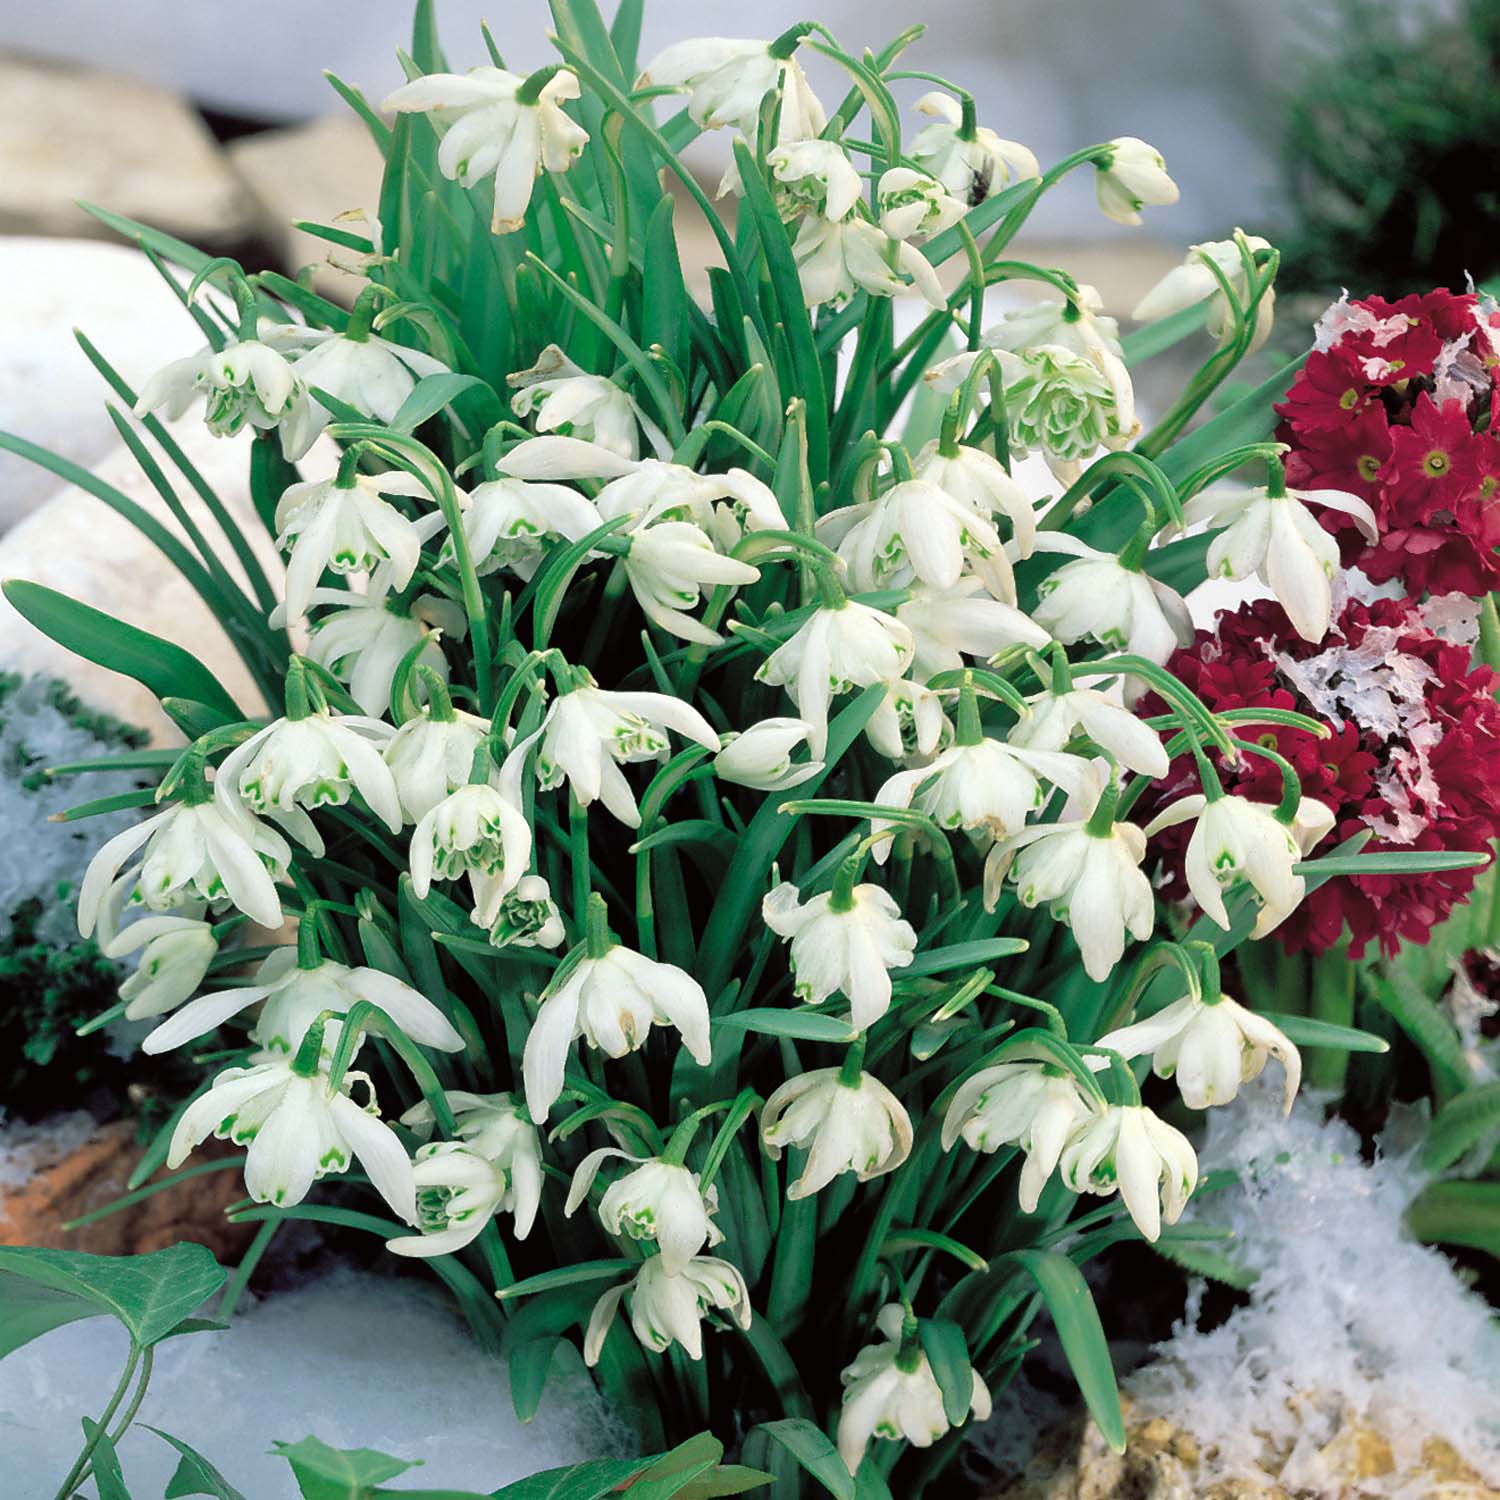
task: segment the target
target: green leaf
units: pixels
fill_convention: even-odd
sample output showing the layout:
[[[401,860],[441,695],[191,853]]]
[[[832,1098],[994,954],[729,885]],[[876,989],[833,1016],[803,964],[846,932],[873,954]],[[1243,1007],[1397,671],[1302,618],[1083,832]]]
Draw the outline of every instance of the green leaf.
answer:
[[[1317,859],[1300,861],[1294,867],[1295,873],[1302,875],[1320,875],[1325,877],[1431,873],[1475,868],[1489,863],[1489,855],[1482,853],[1431,851],[1387,851],[1345,856],[1332,855]]]
[[[52,1329],[77,1320],[107,1314],[117,1317],[143,1349],[166,1337],[224,1283],[226,1273],[204,1246],[185,1243],[145,1255],[110,1257],[31,1247],[0,1247],[0,1358]]]
[[[998,937],[951,945],[916,954],[911,964],[895,973],[894,977],[901,980],[950,971],[954,969],[987,965],[1000,958],[1011,956],[1027,951],[1029,945],[1025,940],[1011,937]]]
[[[794,1011],[771,1008],[751,1008],[714,1019],[714,1024],[723,1028],[745,1030],[766,1035],[781,1036],[823,1043],[849,1043],[858,1035],[849,1022],[833,1016],[807,1011]]]
[[[1500,1182],[1440,1182],[1429,1185],[1407,1209],[1407,1225],[1415,1237],[1423,1242],[1459,1245],[1500,1257]]]
[[[956,1427],[967,1421],[973,1397],[974,1377],[967,1341],[962,1329],[948,1319],[918,1319],[918,1329],[923,1350],[942,1393],[945,1414],[950,1424]]]
[[[640,1459],[596,1459],[531,1475],[493,1492],[493,1500],[601,1500],[608,1495],[625,1493],[630,1481],[642,1473],[648,1461]]]
[[[418,381],[389,424],[396,431],[409,433],[467,393],[481,391],[486,399],[480,402],[483,425],[490,426],[504,413],[499,398],[488,383],[476,376],[449,372],[427,375]]]
[[[721,1465],[689,1482],[687,1486],[678,1492],[678,1500],[716,1500],[720,1497],[738,1495],[773,1482],[776,1476],[759,1469],[736,1464]]]
[[[1370,1032],[1308,1017],[1257,1009],[1258,1014],[1275,1025],[1297,1046],[1376,1054],[1389,1052],[1389,1042]]]
[[[1121,340],[1124,361],[1132,369],[1181,342],[1203,327],[1211,299],[1206,299],[1129,333]]]
[[[555,1268],[541,1273],[501,1289],[497,1294],[501,1301],[532,1295],[618,1275],[632,1270],[632,1263],[622,1259],[614,1258],[582,1262]]]
[[[273,1442],[273,1452],[287,1460],[292,1468],[304,1500],[367,1500],[374,1487],[417,1466],[413,1462],[399,1459],[371,1449],[338,1450],[310,1435],[296,1444]]]
[[[129,240],[137,243],[195,275],[210,262],[211,256],[175,237],[125,216],[97,206],[83,200],[78,200],[78,206],[97,220]]]
[[[97,1490],[98,1500],[133,1500],[125,1483],[116,1449],[108,1434],[92,1419],[84,1417],[82,1423],[86,1438],[92,1446],[91,1462],[93,1479]]]
[[[243,716],[230,695],[203,663],[179,646],[130,625],[45,586],[20,579],[7,579],[0,586],[9,602],[30,623],[59,644],[83,658],[137,680],[160,699],[175,696],[198,701],[236,720]]]
[[[165,1490],[163,1500],[181,1500],[185,1497],[208,1496],[212,1500],[247,1500],[242,1492],[230,1483],[212,1463],[183,1441],[149,1424],[142,1424],[180,1453],[179,1464]]]
[[[854,1480],[832,1441],[811,1421],[792,1418],[760,1424],[755,1430],[766,1433],[795,1458],[799,1465],[839,1500],[854,1500],[855,1490]]]
[[[1441,1172],[1454,1165],[1468,1152],[1486,1139],[1500,1137],[1500,1081],[1467,1090],[1443,1105],[1434,1116],[1423,1148],[1422,1162],[1430,1171]]]

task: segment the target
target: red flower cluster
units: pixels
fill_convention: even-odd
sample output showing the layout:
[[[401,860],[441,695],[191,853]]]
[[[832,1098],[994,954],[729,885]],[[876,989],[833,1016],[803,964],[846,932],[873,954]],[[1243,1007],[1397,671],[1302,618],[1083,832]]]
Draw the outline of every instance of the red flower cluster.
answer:
[[[1335,303],[1319,322],[1314,350],[1277,412],[1285,419],[1279,437],[1288,444],[1287,481],[1299,489],[1340,489],[1366,499],[1376,514],[1382,536],[1374,546],[1367,545],[1346,516],[1325,511],[1323,523],[1340,534],[1343,560],[1378,583],[1399,576],[1413,596],[1459,591],[1475,597],[1500,586],[1500,349],[1500,313],[1477,297],[1440,290],[1391,301],[1378,297]]]
[[[1366,829],[1375,833],[1366,850],[1486,851],[1500,829],[1500,706],[1492,695],[1500,679],[1485,666],[1471,669],[1471,648],[1437,632],[1449,619],[1474,612],[1461,601],[1439,599],[1422,606],[1407,600],[1347,601],[1322,644],[1308,643],[1295,633],[1279,604],[1260,601],[1220,615],[1215,632],[1202,631],[1167,667],[1214,711],[1261,707],[1295,710],[1334,726],[1330,740],[1288,727],[1249,727],[1241,735],[1276,751],[1294,766],[1305,794],[1332,808],[1337,823],[1318,853]],[[1348,925],[1356,958],[1375,940],[1390,954],[1405,940],[1420,943],[1473,887],[1474,870],[1414,875],[1335,879],[1316,889],[1276,932],[1288,951],[1324,952],[1339,940]],[[1282,796],[1281,772],[1264,757],[1244,755],[1239,766],[1215,762],[1227,791],[1275,804]],[[1164,804],[1201,789],[1192,761],[1184,757],[1141,805],[1142,821]],[[1168,898],[1186,895],[1181,858],[1190,828],[1180,825],[1159,837]],[[1164,712],[1158,699],[1145,711]]]

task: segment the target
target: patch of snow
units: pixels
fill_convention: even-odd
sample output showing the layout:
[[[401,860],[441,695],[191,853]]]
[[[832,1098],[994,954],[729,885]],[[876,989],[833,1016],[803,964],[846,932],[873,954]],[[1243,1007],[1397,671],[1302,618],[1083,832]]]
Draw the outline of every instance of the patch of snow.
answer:
[[[1417,613],[1425,626],[1441,637],[1458,645],[1473,645],[1479,638],[1479,602],[1459,591],[1431,596],[1417,608]]]
[[[488,1491],[531,1473],[593,1457],[629,1451],[624,1429],[597,1397],[576,1356],[559,1355],[536,1419],[524,1426],[514,1416],[504,1366],[478,1348],[437,1291],[415,1280],[378,1277],[346,1269],[240,1309],[228,1331],[179,1337],[161,1345],[140,1420],[174,1434],[209,1458],[230,1482],[258,1500],[298,1500],[290,1465],[269,1452],[273,1440],[293,1442],[312,1434],[337,1447],[368,1447],[422,1463],[397,1485]],[[125,1360],[125,1331],[101,1317],[56,1329],[0,1362],[0,1440],[7,1497],[51,1494],[81,1445],[79,1417],[101,1410]],[[137,1424],[120,1444],[123,1469],[133,1494],[161,1494],[176,1466],[176,1452]]]
[[[25,1185],[41,1162],[60,1160],[82,1147],[97,1127],[93,1116],[86,1111],[76,1110],[53,1115],[34,1123],[18,1120],[6,1122],[0,1117],[0,1192]]]

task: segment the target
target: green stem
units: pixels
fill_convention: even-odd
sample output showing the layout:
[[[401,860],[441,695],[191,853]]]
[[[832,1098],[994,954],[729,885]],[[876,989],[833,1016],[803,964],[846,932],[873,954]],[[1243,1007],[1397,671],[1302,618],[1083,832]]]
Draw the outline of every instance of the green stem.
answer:
[[[126,1366],[107,1404],[97,1422],[93,1436],[89,1438],[55,1495],[54,1500],[71,1500],[99,1442],[127,1394],[143,1351],[133,1337]]]

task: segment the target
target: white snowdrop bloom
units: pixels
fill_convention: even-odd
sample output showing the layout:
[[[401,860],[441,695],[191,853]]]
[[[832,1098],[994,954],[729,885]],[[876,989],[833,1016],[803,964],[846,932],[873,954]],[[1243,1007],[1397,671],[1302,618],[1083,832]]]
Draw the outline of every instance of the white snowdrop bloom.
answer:
[[[510,1093],[480,1094],[448,1089],[442,1096],[454,1116],[457,1141],[506,1176],[506,1190],[496,1208],[512,1214],[515,1238],[525,1239],[534,1224],[539,1207],[543,1182],[542,1146],[540,1133]],[[425,1098],[401,1115],[401,1123],[425,1138],[436,1124],[432,1104]]]
[[[951,195],[940,180],[925,173],[899,166],[888,169],[879,180],[876,191],[880,227],[893,239],[903,241],[917,236],[930,237],[958,222],[968,212],[968,204]]]
[[[803,902],[795,885],[785,881],[772,889],[762,901],[762,918],[771,931],[789,941],[796,996],[805,1003],[820,1004],[836,992],[850,1000],[852,1027],[861,1033],[887,1012],[892,998],[891,971],[911,964],[918,937],[892,896],[883,888],[867,883],[856,885],[840,900],[838,891],[815,894]]]
[[[1224,994],[1212,1002],[1186,995],[1150,1017],[1115,1030],[1100,1038],[1097,1045],[1129,1059],[1150,1054],[1157,1077],[1175,1079],[1184,1102],[1193,1110],[1231,1103],[1242,1085],[1258,1077],[1272,1057],[1281,1062],[1284,1072],[1283,1111],[1289,1114],[1301,1081],[1301,1054],[1279,1028]]]
[[[491,923],[485,924],[477,910],[471,918],[480,926],[488,925],[490,943],[497,947],[509,946],[555,948],[562,943],[566,934],[560,911],[545,878],[535,875],[526,875],[503,897],[497,914]]]
[[[738,1328],[749,1329],[753,1317],[749,1294],[742,1273],[732,1263],[713,1256],[696,1256],[676,1275],[669,1270],[662,1255],[646,1258],[632,1282],[609,1289],[597,1300],[585,1332],[583,1357],[590,1368],[597,1363],[622,1299],[628,1295],[631,1327],[643,1347],[660,1354],[675,1342],[694,1360],[702,1359],[702,1321],[711,1314],[723,1311]]]
[[[1070,481],[1081,471],[1082,463],[1101,448],[1116,450],[1126,447],[1140,431],[1130,374],[1123,361],[1102,346],[1081,354],[1059,344],[1039,344],[1017,352],[997,351],[1004,382],[1004,398],[1013,452],[1040,451],[1058,478]]]
[[[1019,1185],[1018,1202],[1025,1213],[1035,1213],[1042,1191],[1059,1162],[1065,1144],[1095,1113],[1073,1075],[1036,1061],[1005,1062],[979,1070],[963,1082],[953,1096],[942,1126],[943,1151],[949,1151],[960,1137],[976,1152],[992,1153],[1004,1146],[1017,1145],[1027,1154]]]
[[[316,1179],[345,1171],[356,1158],[372,1184],[403,1222],[416,1221],[415,1188],[410,1159],[394,1131],[378,1119],[373,1089],[366,1074],[349,1072],[335,1091],[328,1074],[317,1067],[303,1072],[296,1057],[258,1053],[247,1067],[231,1067],[218,1074],[209,1089],[188,1105],[173,1131],[167,1159],[168,1170],[175,1170],[195,1147],[210,1135],[249,1147],[243,1175],[251,1198],[287,1208],[301,1202]],[[370,1097],[363,1108],[350,1095],[355,1083],[363,1083]]]
[[[337,606],[312,623],[306,655],[348,686],[352,697],[366,713],[378,716],[388,713],[396,670],[414,649],[422,645],[415,664],[428,667],[446,682],[449,669],[439,642],[441,633],[463,638],[467,627],[462,609],[452,601],[425,595],[410,605],[376,594],[319,588],[315,590],[310,604]]]
[[[757,722],[741,733],[724,737],[722,748],[713,760],[714,773],[722,780],[768,792],[786,791],[822,772],[824,762],[814,759],[794,763],[790,756],[798,747],[810,741],[814,729],[805,720],[794,717],[770,717]]]
[[[573,1043],[580,1038],[612,1058],[621,1058],[644,1044],[652,1025],[672,1026],[681,1034],[684,1046],[700,1067],[708,1067],[712,1057],[708,1003],[702,988],[687,972],[614,943],[599,957],[583,957],[570,967],[560,969],[546,989],[524,1048],[523,1071],[528,1112],[537,1124],[544,1123],[563,1087],[566,1065]]]
[[[449,371],[447,365],[427,353],[369,334],[359,338],[302,324],[276,324],[262,318],[258,330],[262,341],[290,357],[295,373],[310,393],[319,389],[374,420],[390,424],[420,378]],[[320,430],[332,417],[312,396]]]
[[[711,1185],[706,1194],[700,1191],[698,1175],[682,1164],[656,1158],[643,1160],[615,1147],[603,1147],[585,1157],[574,1174],[564,1212],[570,1217],[587,1198],[598,1172],[607,1160],[618,1157],[636,1164],[604,1191],[598,1210],[601,1223],[610,1234],[657,1242],[668,1275],[680,1275],[705,1246],[719,1245],[725,1236],[711,1220],[718,1207],[717,1189]]]
[[[507,476],[481,483],[459,500],[463,508],[463,530],[477,574],[482,576],[507,568],[524,581],[530,581],[549,547],[559,538],[576,542],[599,527],[603,519],[592,502],[570,487],[553,483],[532,483]],[[452,541],[444,542],[443,561],[452,560]]]
[[[439,801],[418,821],[411,837],[409,860],[413,889],[418,898],[425,898],[434,879],[453,880],[467,875],[475,905],[475,921],[486,927],[496,920],[502,901],[528,871],[532,849],[532,831],[523,811],[516,777],[500,775],[491,782],[467,783]]]
[[[563,102],[580,97],[577,77],[564,69],[553,74],[533,98],[523,98],[520,91],[527,79],[500,68],[482,65],[460,75],[441,73],[417,77],[388,95],[381,107],[387,110],[428,112],[445,129],[438,148],[437,162],[442,174],[470,189],[487,176],[494,177],[494,203],[491,227],[496,234],[512,233],[523,225],[536,177],[543,171],[565,172],[586,146],[589,135],[564,112]]]
[[[412,1170],[415,1192],[417,1236],[400,1236],[386,1241],[386,1250],[408,1258],[427,1258],[454,1253],[476,1239],[512,1194],[507,1174],[488,1159],[459,1142],[441,1141],[421,1146],[415,1154]]]
[[[1305,892],[1305,881],[1293,868],[1334,825],[1334,813],[1317,799],[1302,798],[1297,830],[1277,819],[1275,807],[1234,795],[1222,795],[1211,801],[1201,794],[1184,797],[1164,808],[1144,830],[1147,837],[1192,818],[1197,820],[1185,853],[1184,870],[1192,896],[1207,916],[1226,931],[1231,927],[1222,892],[1242,880],[1249,884],[1259,902],[1259,912],[1252,936],[1259,938],[1269,933],[1299,905]]]
[[[1037,750],[1061,750],[1080,732],[1125,768],[1153,778],[1165,777],[1171,764],[1160,736],[1129,710],[1098,689],[1071,687],[1062,692],[1044,692],[1026,700],[1030,712],[1009,731],[1008,740],[1013,746]]]
[[[905,1337],[903,1308],[898,1304],[887,1304],[876,1317],[876,1325],[884,1340],[864,1347],[841,1373],[844,1392],[837,1434],[838,1453],[851,1474],[858,1469],[869,1442],[875,1438],[909,1441],[914,1447],[928,1448],[950,1430],[942,1393],[919,1339]],[[968,1414],[980,1422],[991,1416],[992,1402],[988,1388],[977,1371],[971,1371],[973,1383]]]
[[[1036,532],[1036,512],[1030,497],[996,458],[978,447],[959,445],[951,455],[943,453],[940,442],[935,439],[922,449],[914,464],[915,477],[936,485],[947,494],[987,521],[998,513],[1011,524],[1017,557],[1030,557]]]
[[[813,729],[808,745],[814,758],[822,758],[826,745],[830,699],[851,690],[901,678],[915,651],[910,630],[900,620],[866,605],[847,600],[837,607],[823,605],[760,665],[755,679],[786,688],[800,715]]]
[[[282,835],[240,807],[215,798],[205,790],[204,800],[173,804],[114,836],[101,846],[85,872],[79,891],[78,917],[80,934],[89,938],[123,865],[145,845],[135,896],[152,912],[171,911],[195,899],[216,907],[231,904],[265,927],[279,927],[283,915],[274,884],[286,876],[293,851]]]
[[[1079,283],[1070,297],[1044,297],[1020,307],[1006,310],[995,325],[983,332],[984,347],[1018,353],[1038,345],[1059,346],[1087,359],[1098,348],[1118,358],[1124,358],[1117,320],[1104,314],[1101,294],[1090,284]]]
[[[934,267],[919,250],[907,242],[892,239],[877,225],[854,215],[839,221],[809,215],[802,220],[792,247],[807,307],[841,306],[861,288],[873,296],[894,297],[915,289],[933,308],[946,308],[946,301]]]
[[[382,752],[393,781],[403,822],[416,823],[453,792],[468,784],[476,751],[489,735],[489,721],[461,710],[448,710],[446,717],[429,706],[401,725],[385,743]]]
[[[125,1020],[136,1021],[166,1013],[196,995],[219,948],[214,926],[201,918],[174,913],[155,914],[140,918],[119,929],[112,924],[108,932],[102,910],[98,924],[98,943],[104,957],[117,960],[140,948],[140,956],[135,969],[119,987],[119,997],[126,1002]],[[122,896],[131,876],[114,883],[114,890]]]
[[[1074,1192],[1109,1196],[1118,1191],[1129,1213],[1145,1239],[1153,1244],[1159,1237],[1162,1223],[1175,1224],[1199,1180],[1196,1154],[1185,1136],[1143,1106],[1109,1105],[1073,1137],[1063,1151],[1060,1163],[1062,1181]]]
[[[345,805],[354,791],[392,832],[400,832],[402,819],[396,785],[381,751],[393,731],[380,720],[318,711],[299,718],[280,718],[254,734],[223,761],[215,784],[217,796],[235,797],[260,817]]]
[[[1040,586],[1033,616],[1036,623],[1065,645],[1091,639],[1111,649],[1125,651],[1163,665],[1177,648],[1191,644],[1195,632],[1186,604],[1177,592],[1139,569],[1129,568],[1113,553],[1100,551],[1065,532],[1040,532],[1036,543],[1039,551],[1068,553],[1076,559],[1057,568]]]
[[[1341,565],[1338,541],[1307,508],[1309,504],[1327,507],[1352,517],[1367,542],[1374,544],[1380,536],[1376,516],[1364,499],[1331,488],[1309,491],[1290,489],[1272,496],[1265,487],[1216,488],[1196,496],[1183,508],[1186,522],[1224,528],[1211,542],[1206,561],[1209,576],[1241,580],[1257,574],[1287,612],[1291,625],[1304,640],[1317,643],[1326,635],[1332,614],[1333,580]]]
[[[965,656],[987,659],[1014,644],[1040,649],[1051,642],[1047,631],[1011,603],[990,596],[979,579],[967,576],[951,589],[914,588],[908,600],[897,607],[896,617],[910,632],[914,647],[913,670],[924,681],[944,672],[961,669]]]
[[[660,87],[690,94],[687,107],[690,118],[704,130],[733,126],[752,142],[758,133],[760,108],[767,93],[779,86],[782,91],[780,142],[818,137],[827,122],[824,111],[811,90],[799,62],[793,57],[773,57],[767,41],[710,37],[683,41],[667,47],[649,62],[636,83],[637,89]]]
[[[910,678],[899,678],[885,682],[885,694],[865,725],[865,736],[878,753],[890,760],[905,762],[914,759],[926,763],[952,735],[952,729],[941,694]]]
[[[278,430],[284,458],[293,463],[307,454],[320,429],[319,417],[305,385],[285,356],[256,339],[228,343],[219,353],[210,349],[172,362],[145,381],[133,410],[138,417],[160,409],[170,420],[182,416],[197,397],[205,399],[205,422],[210,432],[219,437],[235,435],[247,425],[258,431]]]
[[[1211,267],[1216,267],[1243,305],[1250,292],[1239,245],[1241,239],[1250,253],[1272,249],[1268,240],[1258,236],[1243,236],[1238,230],[1236,238],[1194,245],[1181,265],[1170,271],[1140,301],[1131,315],[1138,322],[1155,322],[1203,302],[1208,301],[1205,326],[1209,335],[1223,343],[1232,335],[1235,325],[1234,314]],[[1250,346],[1250,353],[1263,345],[1273,326],[1275,293],[1272,287],[1261,298]]]
[[[462,1050],[464,1041],[436,1005],[403,981],[368,967],[351,967],[327,958],[310,968],[300,967],[296,944],[278,947],[262,962],[251,984],[207,994],[181,1007],[147,1036],[141,1047],[147,1054],[160,1054],[206,1035],[230,1018],[256,1004],[262,1006],[251,1036],[264,1052],[294,1053],[314,1021],[326,1010],[340,1017],[362,1001],[382,1008],[413,1041],[448,1053]],[[323,1039],[330,1052],[340,1031],[337,1021],[328,1022]]]
[[[670,695],[647,692],[617,692],[598,689],[589,678],[584,685],[555,698],[539,730],[515,747],[506,761],[519,763],[537,739],[541,740],[536,755],[537,786],[550,791],[566,782],[579,804],[585,807],[600,799],[613,816],[630,828],[639,827],[640,815],[635,797],[620,767],[630,763],[665,760],[670,750],[669,729],[717,753],[720,738],[704,718],[688,704]]]
[[[798,1146],[809,1152],[802,1176],[787,1189],[787,1198],[795,1200],[814,1195],[841,1173],[853,1171],[860,1183],[897,1169],[909,1155],[913,1139],[912,1123],[904,1107],[885,1085],[868,1073],[861,1073],[855,1083],[845,1083],[838,1068],[808,1071],[781,1084],[767,1101],[761,1117],[761,1137],[765,1152],[776,1161],[787,1146]]]
[[[431,494],[417,477],[402,471],[393,471],[375,476],[353,474],[346,486],[334,479],[292,484],[284,491],[275,511],[276,545],[281,550],[291,549],[287,567],[285,609],[290,620],[301,621],[326,568],[341,574],[368,572],[388,563],[390,585],[399,592],[409,584],[421,555],[422,532],[418,525],[381,496],[387,494],[410,496],[431,503]]]
[[[759,569],[718,552],[709,536],[697,526],[688,521],[665,521],[630,532],[629,549],[622,562],[633,594],[647,618],[672,635],[698,644],[717,645],[723,637],[687,612],[699,605],[703,588],[725,585],[736,588],[759,580]]]
[[[1134,226],[1141,223],[1140,210],[1146,206],[1164,206],[1176,203],[1180,196],[1179,188],[1167,173],[1163,157],[1152,146],[1136,137],[1126,136],[1111,140],[1109,157],[1096,162],[1096,193],[1099,206],[1106,216],[1122,224]]]
[[[522,420],[533,419],[537,433],[560,433],[598,446],[632,461],[639,456],[638,429],[644,431],[657,453],[671,451],[665,436],[627,391],[608,377],[586,373],[556,345],[548,345],[532,369],[508,376],[508,384],[517,391],[511,399],[512,413]]]
[[[920,97],[914,109],[934,121],[919,131],[906,150],[919,167],[939,180],[947,191],[967,205],[976,205],[1011,182],[1036,179],[1041,176],[1036,156],[1022,144],[1002,138],[986,127],[976,127],[972,139],[962,138],[963,111],[958,99],[935,90]]]
[[[846,218],[860,198],[862,186],[860,175],[839,142],[819,139],[796,139],[768,151],[766,161],[772,170],[779,210],[785,219],[806,212],[834,221]]]

